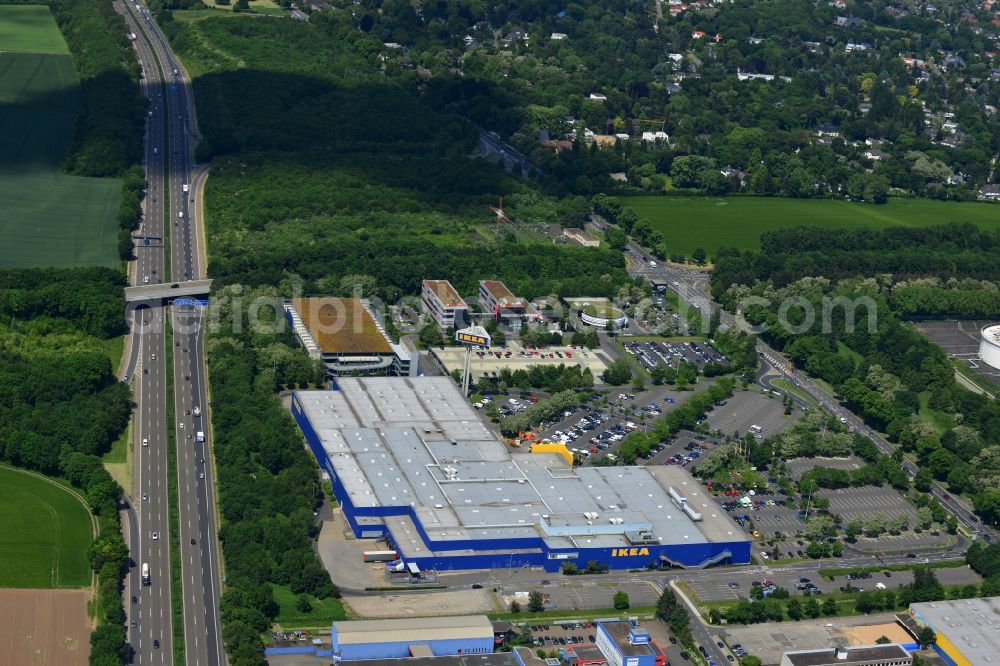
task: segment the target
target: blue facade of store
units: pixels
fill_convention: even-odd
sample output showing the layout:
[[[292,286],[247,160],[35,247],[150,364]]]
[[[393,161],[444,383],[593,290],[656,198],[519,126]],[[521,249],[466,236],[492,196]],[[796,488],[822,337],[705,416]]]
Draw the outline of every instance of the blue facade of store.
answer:
[[[411,647],[416,645],[429,647],[434,656],[489,654],[493,652],[494,644],[492,635],[487,637],[455,639],[394,641],[390,640],[352,643],[341,643],[337,631],[336,622],[332,627],[332,653],[344,660],[407,658],[411,656]]]
[[[540,567],[549,572],[558,572],[565,561],[583,566],[592,561],[607,564],[609,569],[639,569],[651,566],[669,565],[693,568],[722,563],[742,564],[750,562],[750,542],[745,540],[687,544],[664,544],[625,548],[550,549],[541,537],[435,541],[428,536],[410,505],[356,508],[339,478],[306,414],[302,410],[297,393],[292,394],[291,411],[320,466],[328,473],[334,494],[356,538],[384,538],[394,544],[393,536],[385,525],[362,525],[356,520],[360,517],[375,517],[406,516],[410,518],[428,549],[437,555],[429,557],[404,558],[409,562],[415,562],[421,569],[438,571],[501,568]],[[501,551],[477,554],[448,555],[448,551]]]

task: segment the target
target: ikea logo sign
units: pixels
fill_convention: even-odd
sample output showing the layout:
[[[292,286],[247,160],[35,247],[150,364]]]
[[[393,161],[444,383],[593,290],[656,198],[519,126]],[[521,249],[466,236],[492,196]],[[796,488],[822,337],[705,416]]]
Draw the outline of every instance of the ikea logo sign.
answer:
[[[645,547],[640,548],[613,548],[611,554],[614,557],[649,556],[649,549]]]

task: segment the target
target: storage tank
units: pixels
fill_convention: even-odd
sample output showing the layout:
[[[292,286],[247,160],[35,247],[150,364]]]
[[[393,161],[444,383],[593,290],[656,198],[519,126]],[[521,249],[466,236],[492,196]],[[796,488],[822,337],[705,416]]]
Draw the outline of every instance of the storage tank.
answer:
[[[979,355],[982,361],[994,368],[1000,369],[1000,324],[995,324],[982,328]]]

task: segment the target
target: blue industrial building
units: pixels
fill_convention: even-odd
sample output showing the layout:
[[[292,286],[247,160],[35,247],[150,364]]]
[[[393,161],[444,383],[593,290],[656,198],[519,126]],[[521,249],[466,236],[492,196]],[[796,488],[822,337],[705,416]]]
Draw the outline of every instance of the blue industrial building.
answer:
[[[332,391],[297,391],[292,398],[292,412],[320,466],[328,473],[335,495],[356,538],[384,539],[406,561],[427,570],[539,567],[555,572],[567,561],[582,567],[592,560],[616,569],[662,566],[700,567],[721,563],[749,563],[750,541],[686,471],[675,466],[623,467],[572,467],[556,454],[513,452],[488,429],[448,377],[339,378]]]
[[[607,659],[608,666],[665,666],[666,662],[665,654],[651,639],[648,632],[637,624],[630,621],[607,621],[597,623],[597,632],[595,636],[596,645]]]
[[[345,661],[438,656],[488,654],[493,652],[494,636],[492,624],[485,615],[473,616],[443,617],[332,622],[332,656]]]

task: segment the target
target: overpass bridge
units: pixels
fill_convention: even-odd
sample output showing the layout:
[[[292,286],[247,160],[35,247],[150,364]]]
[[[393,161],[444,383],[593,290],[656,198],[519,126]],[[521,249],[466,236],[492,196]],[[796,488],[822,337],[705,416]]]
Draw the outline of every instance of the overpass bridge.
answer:
[[[126,303],[134,303],[148,301],[170,300],[183,297],[198,297],[209,296],[212,280],[206,279],[204,280],[196,280],[126,287],[124,290]]]

